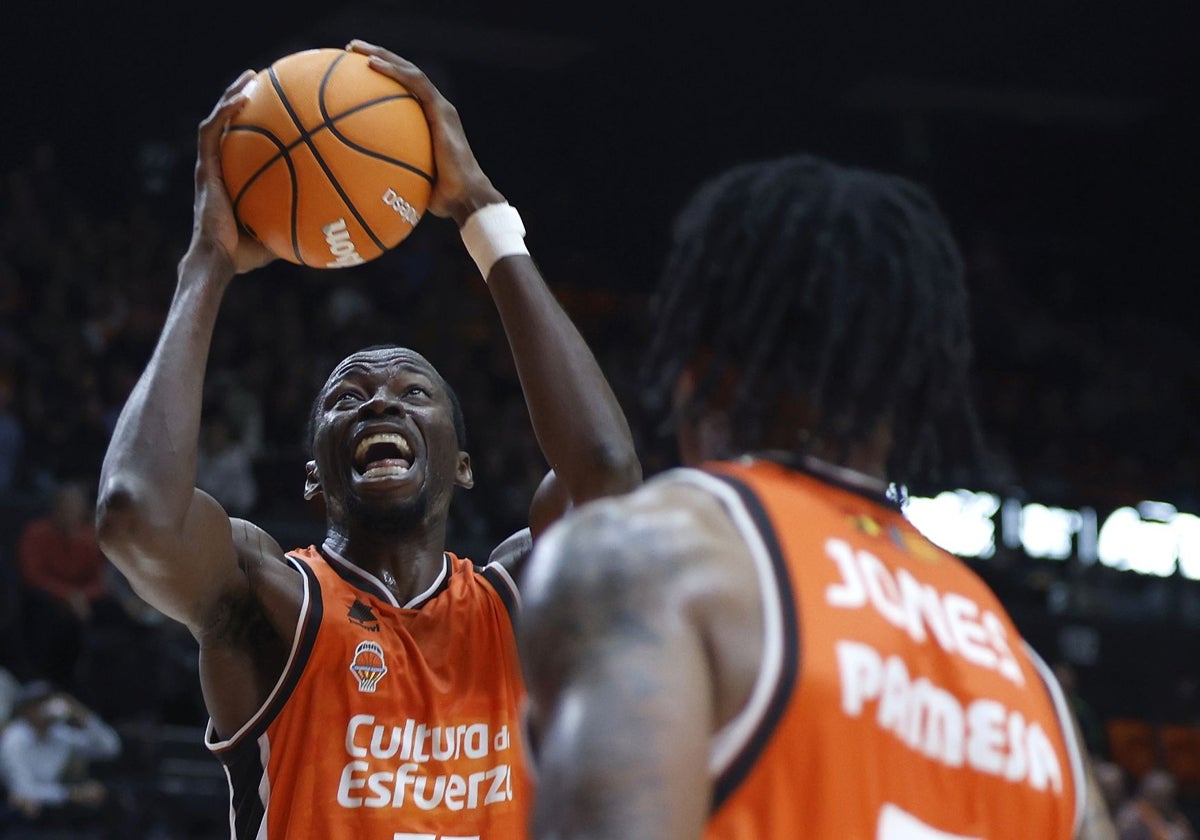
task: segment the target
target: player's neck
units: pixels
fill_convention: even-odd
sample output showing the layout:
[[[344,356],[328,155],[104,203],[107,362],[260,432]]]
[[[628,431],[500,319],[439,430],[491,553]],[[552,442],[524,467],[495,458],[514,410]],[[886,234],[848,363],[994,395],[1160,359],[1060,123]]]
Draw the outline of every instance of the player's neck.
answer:
[[[848,445],[822,437],[805,428],[765,439],[763,450],[778,454],[785,453],[800,466],[814,473],[838,473],[839,481],[873,490],[886,489],[889,481],[887,463],[892,443],[890,427],[880,423],[871,435]]]
[[[372,531],[361,533],[330,528],[324,545],[349,562],[374,576],[388,588],[402,605],[428,589],[442,572],[445,564],[445,531],[397,534],[382,534]]]
[[[876,494],[886,494],[888,486],[882,464],[868,463],[841,463],[809,455],[795,456],[796,463],[807,471],[816,475],[826,477],[840,484]]]

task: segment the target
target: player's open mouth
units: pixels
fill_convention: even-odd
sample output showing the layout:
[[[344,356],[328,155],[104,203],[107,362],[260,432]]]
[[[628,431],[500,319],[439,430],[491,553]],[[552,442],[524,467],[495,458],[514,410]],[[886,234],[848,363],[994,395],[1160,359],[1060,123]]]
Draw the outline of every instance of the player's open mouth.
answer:
[[[377,433],[363,438],[356,447],[353,465],[356,472],[363,477],[370,479],[404,475],[411,469],[413,457],[411,446],[402,436],[392,433]]]

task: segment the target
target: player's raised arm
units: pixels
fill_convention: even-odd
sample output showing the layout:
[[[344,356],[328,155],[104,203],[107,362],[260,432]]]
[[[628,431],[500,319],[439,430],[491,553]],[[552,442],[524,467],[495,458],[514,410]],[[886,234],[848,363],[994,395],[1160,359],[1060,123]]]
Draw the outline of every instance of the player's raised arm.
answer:
[[[199,633],[219,595],[245,582],[239,570],[231,521],[217,503],[195,487],[196,457],[206,361],[221,299],[234,274],[265,263],[267,252],[239,233],[222,179],[218,152],[222,129],[243,102],[242,90],[253,75],[248,70],[226,90],[214,109],[199,127],[193,238],[180,264],[176,291],[155,350],[119,418],[102,466],[97,508],[97,529],[103,550],[147,602]]]
[[[581,335],[543,280],[524,243],[524,230],[520,217],[482,171],[468,143],[457,110],[416,66],[384,49],[355,40],[350,48],[368,55],[374,68],[404,84],[421,102],[431,128],[437,173],[428,211],[435,215],[453,218],[488,285],[508,337],[538,442],[565,494],[567,503],[574,505],[602,496],[625,491],[640,483],[641,471],[626,418],[600,367]],[[535,512],[533,526],[539,530],[546,521]]]

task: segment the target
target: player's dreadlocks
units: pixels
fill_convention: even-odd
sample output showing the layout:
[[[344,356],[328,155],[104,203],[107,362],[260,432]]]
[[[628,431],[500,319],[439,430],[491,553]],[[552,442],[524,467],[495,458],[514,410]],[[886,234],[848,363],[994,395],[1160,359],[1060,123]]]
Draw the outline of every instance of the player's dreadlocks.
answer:
[[[936,472],[941,445],[953,439],[965,442],[974,456],[977,439],[967,380],[971,349],[961,256],[947,224],[928,192],[903,178],[840,166],[808,155],[737,166],[702,185],[676,219],[672,247],[654,306],[656,335],[646,363],[648,394],[660,404],[685,368],[701,363],[696,403],[710,398],[724,376],[735,372],[738,384],[727,408],[739,449],[752,450],[762,445],[761,437],[775,398],[798,397],[817,407],[821,420],[816,435],[843,450],[869,437],[882,419],[892,419],[893,445],[888,467],[892,481],[914,481]]]

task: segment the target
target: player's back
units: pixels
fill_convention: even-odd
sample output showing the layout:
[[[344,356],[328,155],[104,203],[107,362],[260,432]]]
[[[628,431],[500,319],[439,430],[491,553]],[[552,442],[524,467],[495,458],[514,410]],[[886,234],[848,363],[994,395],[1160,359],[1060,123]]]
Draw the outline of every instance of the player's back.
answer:
[[[1074,834],[1082,791],[1082,766],[1062,698],[1041,661],[1027,648],[994,594],[964,564],[926,541],[887,499],[768,461],[747,459],[679,473],[722,499],[756,559],[763,595],[765,633],[759,682],[746,709],[717,734],[711,755],[716,785],[707,838],[855,840],[940,840],[1023,837],[1069,840]]]

